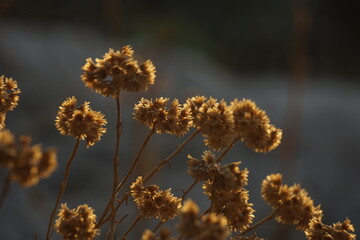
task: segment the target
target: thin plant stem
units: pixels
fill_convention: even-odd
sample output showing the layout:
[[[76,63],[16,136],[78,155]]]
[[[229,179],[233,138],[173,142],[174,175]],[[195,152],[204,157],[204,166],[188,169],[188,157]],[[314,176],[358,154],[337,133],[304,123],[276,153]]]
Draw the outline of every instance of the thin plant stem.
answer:
[[[77,152],[79,146],[80,140],[81,139],[77,138],[74,148],[67,162],[66,169],[65,168],[64,178],[60,187],[60,191],[59,191],[57,199],[54,207],[51,213],[50,218],[48,225],[46,237],[46,240],[49,240],[51,236],[51,229],[54,217],[57,209],[64,193],[67,185],[68,179],[69,174],[71,165],[73,160],[74,159]]]
[[[122,187],[126,182],[135,168],[138,163],[141,156],[144,150],[151,138],[154,134],[156,130],[155,128],[154,128],[150,130],[146,138],[136,156],[130,168],[125,176],[118,186],[117,186],[115,198],[120,191]],[[99,221],[98,225],[102,225],[102,221],[103,221],[111,206],[112,200],[111,198],[107,205],[99,220]],[[115,213],[117,211],[118,207],[116,207],[115,209]]]
[[[276,215],[276,212],[275,211],[273,212],[258,222],[248,228],[243,232],[242,231],[241,235],[244,235],[257,227],[270,220]]]
[[[216,160],[215,162],[219,163],[224,157],[232,148],[233,147],[234,147],[236,141],[239,140],[239,137],[234,138],[233,140],[229,145],[219,156]],[[182,202],[184,199],[187,195],[199,181],[195,180],[194,181],[184,192],[182,198]]]
[[[145,177],[143,181],[144,183],[148,181],[150,179],[161,169],[163,165],[171,161],[189,142],[199,134],[201,130],[199,129],[198,129],[191,135],[181,144],[178,147],[178,148],[165,159],[163,161],[159,162],[157,166]]]
[[[130,226],[125,233],[121,238],[121,240],[125,240],[127,236],[130,232],[140,220],[141,219],[141,215],[139,214]]]
[[[3,204],[6,197],[10,189],[10,188],[11,183],[10,172],[6,175],[3,185],[2,190],[0,196],[0,208],[1,210],[2,204]]]
[[[195,180],[184,192],[182,197],[182,201],[184,201],[184,200],[187,195],[199,181]]]
[[[115,97],[116,103],[117,116],[116,133],[116,146],[114,155],[113,160],[113,186],[111,198],[111,204],[112,210],[111,212],[110,239],[113,239],[115,231],[115,223],[116,213],[114,204],[115,204],[117,192],[117,188],[119,179],[118,174],[119,158],[120,138],[122,131],[121,113],[120,106],[120,92],[119,95]]]
[[[156,232],[160,227],[161,226],[166,222],[160,221],[153,230],[152,232],[155,233],[156,233]]]
[[[136,156],[136,157],[133,162],[131,166],[126,175],[118,186],[117,188],[117,192],[119,192],[124,184],[125,184],[131,174],[135,168],[137,164],[139,161],[140,157],[143,152],[143,151],[151,138],[154,134],[156,130],[155,128],[154,128],[150,130],[145,140]]]

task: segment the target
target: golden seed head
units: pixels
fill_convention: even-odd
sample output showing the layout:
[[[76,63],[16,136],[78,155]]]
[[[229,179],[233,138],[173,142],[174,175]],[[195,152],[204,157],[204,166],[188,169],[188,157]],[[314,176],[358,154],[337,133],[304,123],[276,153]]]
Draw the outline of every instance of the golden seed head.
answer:
[[[244,99],[240,101],[236,98],[231,104],[232,111],[234,122],[234,130],[237,134],[245,143],[248,147],[252,149],[256,152],[266,153],[271,151],[277,147],[280,144],[282,136],[282,130],[279,129],[270,124],[270,120],[264,111],[258,108],[254,102],[248,99]]]
[[[320,210],[320,205],[314,206],[313,200],[309,197],[307,191],[300,186],[299,184],[295,184],[289,187],[289,186],[281,183],[281,174],[271,174],[265,179],[262,184],[262,197],[276,212],[276,221],[287,224],[294,224],[298,230],[306,230],[311,219],[316,218],[321,220],[323,214],[321,208]]]
[[[40,179],[50,176],[57,167],[57,158],[55,149],[50,149],[43,151],[40,144],[35,145],[31,145],[31,138],[27,136],[20,136],[17,142],[15,136],[8,130],[2,130],[0,133],[0,166],[4,166],[8,168],[11,181],[15,181],[24,187],[28,187],[38,183]]]
[[[185,203],[180,213],[180,222],[177,226],[178,230],[184,237],[204,240],[209,239],[217,239],[224,240],[231,234],[227,227],[227,221],[224,216],[213,213],[207,214],[203,216],[199,219],[199,209],[196,203],[189,199]]]
[[[166,221],[173,218],[178,215],[181,204],[181,199],[176,197],[172,194],[170,189],[164,191],[159,189],[159,186],[153,185],[146,187],[143,186],[143,179],[140,175],[130,187],[132,196],[135,202],[143,217],[148,218],[154,217],[162,221]]]
[[[76,209],[69,209],[66,204],[61,204],[61,209],[59,210],[58,217],[56,220],[55,225],[56,232],[63,236],[63,240],[93,240],[98,235],[100,230],[96,228],[96,216],[93,209],[86,204],[78,206]]]
[[[173,100],[168,109],[167,106],[168,98],[161,98],[163,97],[155,99],[155,101],[142,98],[139,103],[135,105],[133,114],[135,119],[141,123],[148,126],[151,129],[155,128],[158,134],[164,134],[164,133],[176,135],[181,136],[185,135],[189,130],[192,125],[192,121],[191,110],[187,104],[181,105],[176,98]]]
[[[76,106],[77,101],[75,97],[71,97],[66,99],[59,108],[59,110],[55,121],[55,125],[62,135],[67,135],[87,141],[87,147],[93,146],[95,142],[99,141],[102,135],[106,132],[106,128],[102,127],[107,124],[105,117],[102,113],[97,111],[93,111],[90,107],[88,102],[86,102],[78,108]]]
[[[85,84],[85,86],[105,96],[117,97],[122,89],[123,90],[133,92],[146,91],[150,85],[154,84],[156,75],[155,76],[156,71],[152,62],[148,60],[139,65],[137,61],[133,57],[134,52],[131,46],[125,46],[119,51],[115,51],[111,49],[104,55],[102,59],[95,59],[95,63],[91,58],[86,59],[86,64],[82,67],[83,73],[80,78]]]
[[[320,240],[324,239],[329,240],[354,240],[356,239],[356,235],[354,233],[355,230],[349,219],[346,219],[344,222],[340,223],[340,222],[332,224],[331,226],[323,224],[320,219],[314,218],[310,221],[309,226],[305,231],[306,238],[309,240]]]
[[[7,78],[4,76],[0,76],[0,130],[4,129],[5,127],[6,112],[11,111],[17,106],[19,99],[19,94],[21,93],[20,89],[19,89],[16,81],[11,78]]]

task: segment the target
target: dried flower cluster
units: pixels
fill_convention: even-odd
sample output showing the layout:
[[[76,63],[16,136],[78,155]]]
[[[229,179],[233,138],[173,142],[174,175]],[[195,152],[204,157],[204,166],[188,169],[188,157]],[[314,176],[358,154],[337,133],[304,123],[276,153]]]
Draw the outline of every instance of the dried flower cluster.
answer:
[[[280,143],[282,136],[282,131],[274,126],[270,124],[270,119],[263,110],[259,109],[253,101],[247,99],[243,99],[242,101],[235,99],[231,104],[231,106],[234,118],[234,130],[241,139],[248,147],[252,149],[256,152],[266,153],[276,148]]]
[[[189,129],[192,125],[192,121],[191,110],[187,104],[180,105],[177,99],[173,100],[168,109],[167,106],[168,98],[161,98],[163,97],[155,99],[155,101],[142,98],[139,103],[135,105],[134,110],[134,118],[141,123],[147,126],[151,129],[155,128],[157,133],[161,134],[165,133],[180,136],[182,136],[188,133]]]
[[[257,237],[256,233],[252,234],[252,235],[248,237],[240,235],[238,235],[232,238],[229,239],[232,240],[265,240],[265,239]]]
[[[177,238],[172,237],[170,231],[167,229],[161,229],[159,235],[160,236],[156,236],[151,230],[146,229],[143,234],[141,240],[176,240]]]
[[[40,144],[35,145],[31,145],[31,138],[28,136],[20,136],[17,141],[15,137],[9,130],[2,130],[0,133],[0,167],[7,167],[9,170],[9,176],[11,181],[15,181],[25,187],[28,187],[32,185],[37,184],[40,179],[50,176],[57,167],[57,158],[55,149],[51,148],[43,151]]]
[[[86,204],[78,206],[76,209],[69,209],[66,204],[61,204],[61,209],[59,210],[58,217],[55,224],[55,228],[57,232],[63,236],[63,240],[93,240],[99,233],[99,229],[96,228],[96,216],[93,209]]]
[[[135,182],[131,186],[131,194],[133,198],[143,217],[148,218],[154,217],[162,221],[166,221],[173,218],[178,214],[181,207],[181,199],[176,197],[171,193],[171,188],[164,191],[159,189],[158,185],[143,186],[143,179],[140,175]]]
[[[106,128],[102,127],[107,124],[106,120],[101,112],[95,111],[92,110],[89,105],[89,102],[86,102],[82,105],[80,107],[76,107],[77,100],[74,96],[66,99],[61,105],[58,112],[56,119],[56,126],[60,133],[64,135],[68,135],[82,140],[86,139],[87,147],[89,147],[95,144],[95,142],[99,141],[102,135],[106,132]]]
[[[180,218],[180,222],[178,225],[178,230],[184,237],[189,238],[193,238],[197,240],[224,240],[231,234],[227,227],[227,221],[224,216],[213,213],[207,214],[199,218],[199,209],[195,202],[189,199],[184,203],[184,205],[181,209]]]
[[[0,130],[1,130],[5,128],[5,124],[6,114],[8,111],[12,111],[17,105],[19,100],[19,95],[21,92],[18,87],[17,82],[11,78],[7,78],[3,76],[0,76]]]
[[[241,140],[250,148],[257,152],[266,153],[276,148],[280,143],[282,136],[282,131],[270,124],[269,118],[263,110],[259,109],[253,101],[246,99],[240,101],[236,99],[229,104],[228,106],[223,99],[219,102],[215,99],[210,97],[209,99],[203,96],[196,96],[187,100],[187,102],[191,108],[193,118],[194,126],[202,131],[205,138],[205,145],[214,150],[219,150],[230,144],[235,137]]]
[[[340,222],[332,224],[331,226],[323,224],[320,220],[315,218],[310,221],[308,229],[304,232],[308,240],[355,240],[357,236],[353,233],[355,230],[349,219],[346,219],[344,222],[340,223]]]
[[[322,216],[322,210],[320,209],[320,205],[314,206],[313,200],[309,197],[307,192],[305,189],[301,188],[299,184],[295,184],[289,187],[288,185],[282,184],[282,174],[273,174],[268,176],[264,179],[262,183],[262,187],[261,191],[262,197],[276,212],[276,220],[281,223],[290,224],[294,224],[298,230],[302,230],[303,231],[307,229],[309,224],[312,219],[317,219],[321,220]]]
[[[188,164],[189,165],[188,172],[196,181],[203,181],[204,183],[203,188],[205,189],[205,193],[212,202],[212,211],[218,214],[222,214],[226,217],[228,224],[232,230],[239,231],[243,231],[251,224],[254,217],[254,211],[250,202],[249,204],[249,196],[248,191],[243,187],[247,185],[248,177],[248,169],[240,170],[239,166],[241,162],[233,162],[223,166],[219,163],[217,163],[214,155],[209,151],[205,151],[201,160],[188,156],[189,159]]]
[[[87,87],[102,95],[115,97],[119,96],[120,91],[123,90],[133,92],[137,92],[147,90],[149,85],[154,84],[155,80],[155,68],[152,62],[149,59],[140,65],[133,57],[134,52],[131,46],[125,46],[119,51],[115,51],[111,49],[104,55],[102,59],[95,59],[95,63],[91,58],[86,59],[86,63],[82,69],[85,72],[81,75],[81,79]]]

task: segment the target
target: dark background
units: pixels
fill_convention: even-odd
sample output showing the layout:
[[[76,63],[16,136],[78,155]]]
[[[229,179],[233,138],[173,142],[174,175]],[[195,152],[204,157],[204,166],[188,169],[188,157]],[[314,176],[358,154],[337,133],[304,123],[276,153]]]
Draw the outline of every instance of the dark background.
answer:
[[[360,194],[358,190],[360,163],[360,127],[360,67],[360,36],[359,1],[307,0],[284,1],[154,1],[120,1],[114,0],[92,1],[34,1],[0,0],[0,74],[17,80],[22,91],[18,108],[7,114],[7,127],[17,135],[26,134],[31,135],[35,143],[57,147],[60,167],[51,177],[28,189],[23,189],[17,184],[12,184],[11,190],[0,213],[0,239],[32,239],[35,233],[43,240],[49,215],[55,201],[65,164],[75,141],[69,137],[60,135],[54,127],[54,121],[58,107],[64,99],[74,95],[81,101],[91,101],[92,109],[102,111],[108,120],[108,131],[99,143],[89,149],[81,148],[70,173],[69,185],[63,199],[72,208],[87,202],[100,214],[110,194],[112,177],[112,155],[114,151],[115,127],[114,102],[86,89],[79,78],[85,59],[100,57],[110,48],[119,49],[124,45],[132,44],[139,60],[151,59],[157,68],[157,83],[146,93],[125,93],[122,97],[124,129],[120,156],[123,166],[119,171],[123,175],[148,130],[131,119],[132,106],[141,97],[177,97],[181,101],[196,94],[224,98],[229,102],[234,98],[250,98],[268,113],[272,123],[285,131],[283,141],[278,149],[266,155],[254,153],[240,144],[228,154],[225,162],[242,161],[242,167],[250,170],[249,182],[250,200],[254,204],[256,221],[267,215],[271,210],[259,197],[261,181],[270,173],[283,172],[285,184],[299,182],[306,188],[316,204],[321,204],[324,214],[324,223],[331,224],[349,217],[357,230],[360,225]],[[165,188],[172,187],[176,196],[181,194],[180,188],[185,188],[193,181],[185,174],[187,153],[199,158],[204,149],[201,136],[174,160],[171,169],[164,171],[154,182]],[[172,136],[156,136],[148,148],[140,168],[134,176],[142,174],[170,153],[182,140]],[[270,222],[256,229],[258,236],[270,239],[305,239],[304,234],[274,222]],[[203,211],[209,206],[199,185],[189,196],[198,202]],[[145,227],[152,229],[157,222],[142,221],[132,239],[137,239]],[[120,225],[119,236],[126,229]],[[0,176],[5,176],[5,170],[0,169]]]

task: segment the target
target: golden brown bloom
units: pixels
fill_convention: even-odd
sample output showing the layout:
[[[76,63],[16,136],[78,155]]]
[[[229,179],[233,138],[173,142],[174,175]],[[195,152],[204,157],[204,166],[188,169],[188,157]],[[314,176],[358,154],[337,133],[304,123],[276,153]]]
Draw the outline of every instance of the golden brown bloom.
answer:
[[[232,238],[229,239],[231,240],[265,240],[265,239],[257,237],[256,233],[253,233],[252,235],[248,237],[240,235],[238,235]]]
[[[85,102],[84,104],[77,108],[76,103],[77,101],[75,97],[71,97],[66,99],[59,108],[59,110],[56,118],[55,125],[62,135],[68,135],[82,140],[86,139],[87,147],[89,147],[95,144],[95,142],[99,141],[102,135],[106,132],[106,128],[102,127],[107,124],[106,120],[101,112],[95,111],[92,110],[89,105],[89,102]]]
[[[181,204],[181,199],[176,197],[172,194],[170,189],[164,191],[159,189],[158,185],[152,185],[145,187],[143,185],[143,179],[140,175],[135,182],[131,186],[131,194],[133,198],[143,217],[148,218],[154,217],[159,219],[162,221],[166,221],[173,218],[178,215]]]
[[[19,100],[19,95],[21,92],[18,87],[17,82],[11,78],[7,78],[3,76],[0,76],[0,130],[4,128],[5,126],[6,113],[9,111],[13,110],[17,105]]]
[[[305,234],[308,240],[354,240],[356,239],[356,235],[354,233],[355,230],[349,219],[347,219],[343,222],[341,223],[339,222],[334,224],[330,226],[322,223],[321,220],[315,218],[310,221],[309,226],[305,232]]]
[[[57,158],[55,149],[48,149],[43,152],[41,145],[31,145],[31,138],[27,136],[21,136],[17,142],[14,135],[9,130],[4,130],[0,132],[0,165],[9,168],[9,174],[11,181],[15,181],[25,187],[28,187],[32,185],[37,184],[40,179],[50,176],[57,167]]]
[[[62,235],[64,240],[93,240],[99,233],[99,229],[96,228],[96,216],[93,209],[86,204],[78,206],[76,209],[69,209],[66,204],[61,204],[61,209],[59,210],[58,217],[55,224],[55,228],[58,233]]]
[[[160,134],[166,133],[181,136],[185,135],[189,130],[192,125],[192,120],[191,111],[190,107],[186,104],[180,105],[177,99],[174,99],[168,109],[167,106],[168,98],[161,98],[163,97],[155,99],[154,101],[142,98],[139,103],[135,105],[134,110],[134,119],[147,126],[151,129],[156,128],[156,132]]]
[[[211,97],[208,99],[202,96],[197,96],[186,100],[191,109],[194,121],[194,126],[199,129],[201,129],[202,134],[206,138],[204,141],[206,146],[207,146],[213,150],[217,151],[229,145],[234,138],[233,125],[234,123],[231,109],[224,100],[219,101]]]
[[[231,104],[234,122],[234,131],[238,134],[248,147],[252,149],[257,152],[266,153],[276,148],[280,143],[282,136],[282,131],[270,124],[270,120],[264,111],[258,108],[254,102],[248,99],[244,99],[241,101],[235,99]]]
[[[248,173],[248,169],[240,170],[239,166],[241,162],[233,162],[223,166],[219,163],[217,163],[214,155],[209,151],[207,150],[203,153],[201,161],[188,155],[189,160],[187,165],[189,165],[188,172],[195,180],[200,181],[207,181],[207,189],[209,192],[218,191],[228,191],[237,190],[242,188],[247,185]]]
[[[143,234],[141,240],[174,240],[177,238],[171,237],[171,232],[167,229],[161,229],[160,232],[159,236],[157,236],[150,230],[146,229]]]
[[[125,46],[119,51],[115,51],[111,49],[104,55],[102,59],[95,59],[95,63],[91,58],[86,59],[86,64],[81,68],[84,72],[81,76],[81,80],[86,84],[84,85],[98,93],[100,93],[105,96],[117,97],[122,89],[131,92],[137,92],[147,90],[149,85],[154,84],[156,71],[153,64],[149,59],[140,65],[133,57],[134,52],[131,46]]]
[[[199,219],[199,210],[197,205],[190,199],[185,202],[180,214],[181,220],[177,227],[180,232],[184,237],[189,238],[193,238],[199,240],[224,240],[230,235],[230,231],[227,228],[227,221],[225,217],[221,215],[218,215],[213,213],[207,214],[203,216]]]
[[[298,230],[306,230],[311,219],[316,218],[321,219],[322,215],[322,211],[319,205],[315,207],[312,199],[308,195],[307,191],[300,186],[299,184],[295,184],[289,187],[289,186],[281,184],[281,175],[277,174],[274,174],[269,176],[263,181],[262,186],[262,196],[265,201],[276,211],[276,220],[281,223],[290,224],[294,224]]]
[[[247,190],[243,188],[241,189],[229,191],[223,191],[219,190],[211,192],[211,184],[205,183],[203,187],[205,189],[205,193],[212,201],[212,206],[213,212],[219,214],[223,214],[226,218],[229,226],[232,230],[241,232],[247,229],[253,221],[254,217],[254,213],[253,204],[249,203],[249,194]]]

